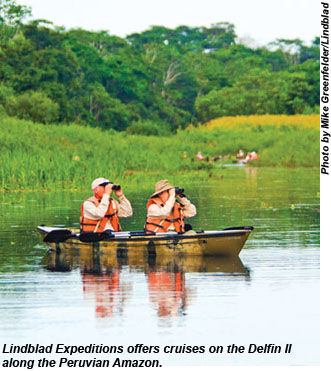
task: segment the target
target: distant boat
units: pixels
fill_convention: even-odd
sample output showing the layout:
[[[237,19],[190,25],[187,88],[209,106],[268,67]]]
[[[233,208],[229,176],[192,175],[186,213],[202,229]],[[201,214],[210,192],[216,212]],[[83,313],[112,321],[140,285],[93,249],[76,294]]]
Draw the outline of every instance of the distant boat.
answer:
[[[219,164],[216,166],[221,167],[242,167],[248,165],[245,163],[228,163],[226,164]]]

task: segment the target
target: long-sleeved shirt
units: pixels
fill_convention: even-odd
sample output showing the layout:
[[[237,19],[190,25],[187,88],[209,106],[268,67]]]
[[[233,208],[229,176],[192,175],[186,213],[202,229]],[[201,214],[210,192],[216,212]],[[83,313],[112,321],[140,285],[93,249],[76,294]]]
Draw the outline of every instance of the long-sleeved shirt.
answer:
[[[83,205],[84,215],[87,219],[98,220],[104,217],[108,209],[110,196],[106,192],[103,196],[99,205],[95,206],[93,202],[85,201]],[[131,204],[128,199],[127,200],[124,195],[119,198],[119,202],[113,199],[112,201],[114,209],[116,208],[118,211],[118,217],[128,217],[133,215]],[[105,228],[106,229],[114,230],[108,219]]]
[[[154,204],[150,205],[147,211],[147,217],[150,217],[158,219],[164,219],[168,217],[172,210],[173,209],[176,198],[175,196],[170,196],[168,200],[165,203],[163,207],[156,204]],[[187,218],[192,217],[197,214],[196,213],[196,207],[185,197],[181,197],[180,201],[183,206],[182,210],[184,218]],[[168,230],[175,230],[175,228],[173,224],[171,224]]]

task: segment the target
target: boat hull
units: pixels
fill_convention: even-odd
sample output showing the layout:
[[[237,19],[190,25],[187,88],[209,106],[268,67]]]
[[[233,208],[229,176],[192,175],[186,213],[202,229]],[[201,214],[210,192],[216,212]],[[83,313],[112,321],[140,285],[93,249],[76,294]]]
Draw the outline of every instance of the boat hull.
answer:
[[[117,233],[115,237],[108,240],[90,243],[83,242],[79,240],[78,236],[67,239],[66,241],[57,243],[53,242],[46,242],[50,249],[59,250],[70,248],[88,249],[92,246],[98,247],[99,251],[117,256],[118,254],[135,255],[141,255],[152,254],[160,256],[178,255],[183,256],[238,256],[244,245],[253,227],[239,227],[220,231],[208,231],[191,234],[185,234],[167,233],[154,235],[136,236],[128,236],[129,232]],[[40,226],[38,230],[44,239],[50,231],[59,229]],[[73,233],[77,232],[72,230]]]

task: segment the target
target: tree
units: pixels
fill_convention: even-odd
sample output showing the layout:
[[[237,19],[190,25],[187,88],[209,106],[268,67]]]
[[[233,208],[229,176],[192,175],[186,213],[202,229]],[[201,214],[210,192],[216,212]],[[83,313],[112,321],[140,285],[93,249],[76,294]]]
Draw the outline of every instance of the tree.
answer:
[[[180,26],[175,29],[171,29],[161,26],[152,26],[150,29],[139,34],[135,33],[126,38],[133,47],[139,50],[145,45],[150,44],[167,45],[176,49],[181,52],[196,51],[194,52],[217,50],[228,46],[234,44],[236,36],[234,30],[234,25],[226,22],[220,22],[212,25],[210,28],[202,27],[198,27]]]
[[[93,32],[80,29],[69,30],[51,25],[47,20],[33,20],[28,23],[23,22],[31,13],[30,8],[16,4],[14,0],[0,0],[0,96],[1,112],[7,111],[33,120],[67,122],[76,122],[81,124],[123,130],[130,126],[132,130],[145,130],[147,126],[161,125],[174,131],[191,123],[223,115],[308,112],[316,109],[319,102],[318,98],[319,68],[318,63],[319,45],[317,37],[309,47],[298,39],[290,40],[282,39],[275,42],[273,47],[253,48],[235,42],[236,36],[233,24],[220,22],[207,27],[195,27],[181,25],[173,29],[162,26],[153,26],[148,30],[122,38],[110,35],[105,31]],[[35,107],[44,107],[47,116],[39,116]]]
[[[0,27],[4,24],[11,26],[16,26],[21,25],[23,20],[27,17],[31,15],[31,8],[23,5],[19,5],[13,0],[0,0]]]
[[[249,75],[245,75],[236,82],[233,87],[226,87],[220,90],[214,90],[203,96],[198,97],[195,104],[199,119],[205,122],[217,117],[224,116],[249,115],[256,114],[290,114],[303,113],[307,105],[308,97],[312,94],[313,88],[307,81],[305,74],[301,72],[293,72],[283,71],[275,73],[257,70]]]

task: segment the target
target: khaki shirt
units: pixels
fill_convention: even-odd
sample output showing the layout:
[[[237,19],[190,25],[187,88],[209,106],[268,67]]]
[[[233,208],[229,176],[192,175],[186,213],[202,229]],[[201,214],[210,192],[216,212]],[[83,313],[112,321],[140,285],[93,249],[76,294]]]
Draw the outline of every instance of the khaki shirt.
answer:
[[[176,202],[176,197],[174,196],[170,196],[168,200],[166,202],[163,207],[156,204],[154,204],[150,205],[147,211],[147,217],[150,217],[158,219],[164,219],[168,217],[174,206],[175,200]],[[180,201],[183,206],[182,210],[184,218],[194,217],[192,216],[196,215],[196,208],[187,198],[183,197],[184,198],[180,198]],[[175,230],[175,228],[173,224],[171,224],[168,230]]]
[[[108,194],[104,194],[99,205],[97,207],[92,201],[85,201],[83,205],[84,216],[89,219],[95,220],[99,220],[104,217],[108,209],[109,205],[109,200],[110,196]],[[131,204],[128,199],[127,200],[124,195],[119,198],[119,202],[113,199],[113,207],[118,210],[118,217],[128,217],[133,215]],[[105,229],[113,230],[113,228],[108,220],[106,224]]]

